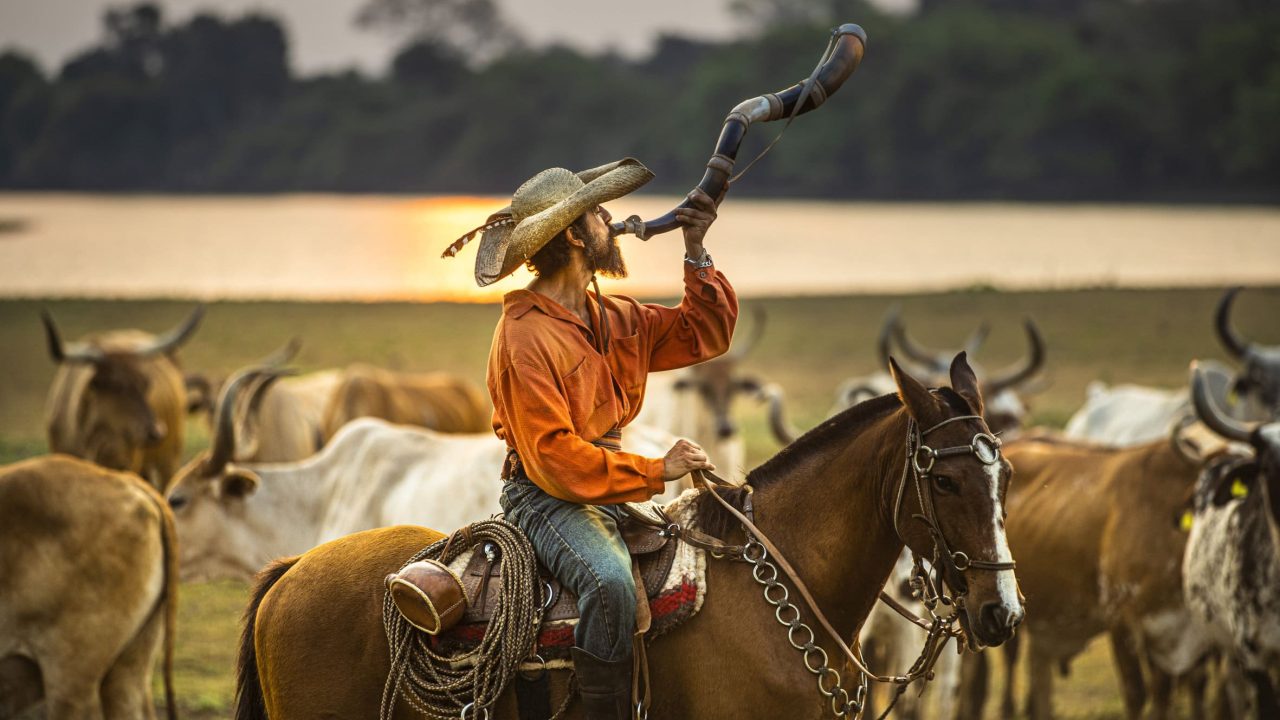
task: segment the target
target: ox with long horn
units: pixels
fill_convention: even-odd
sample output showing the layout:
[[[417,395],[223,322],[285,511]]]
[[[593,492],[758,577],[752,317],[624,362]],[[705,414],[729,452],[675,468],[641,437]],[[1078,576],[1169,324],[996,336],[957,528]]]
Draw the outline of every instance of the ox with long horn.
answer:
[[[746,100],[735,106],[725,119],[713,154],[707,164],[706,172],[697,187],[719,203],[736,177],[732,175],[740,146],[750,125],[755,122],[768,122],[785,119],[789,122],[797,116],[817,108],[838,90],[859,65],[865,52],[867,37],[865,31],[857,24],[844,24],[831,31],[831,39],[821,60],[809,78],[777,93],[770,93]],[[690,201],[686,200],[670,212],[654,220],[643,221],[637,215],[611,225],[611,235],[633,234],[643,240],[678,228],[681,224],[676,217],[676,211],[690,207]]]
[[[118,330],[96,334],[76,342],[65,342],[50,312],[41,313],[46,344],[51,358],[58,364],[46,407],[46,431],[50,451],[73,455],[112,469],[136,472],[162,492],[177,468],[184,441],[187,392],[175,356],[177,349],[194,335],[206,310],[203,305],[196,307],[184,321],[159,336],[136,330]]]
[[[272,384],[283,376],[294,374],[295,371],[274,366],[255,366],[239,372],[229,380],[217,404],[215,425],[211,446],[205,467],[209,473],[218,470],[240,457],[250,457],[255,453],[257,441],[256,417],[262,401]],[[237,400],[243,392],[248,394],[247,402],[241,403]],[[237,413],[237,406],[241,406],[241,411]]]

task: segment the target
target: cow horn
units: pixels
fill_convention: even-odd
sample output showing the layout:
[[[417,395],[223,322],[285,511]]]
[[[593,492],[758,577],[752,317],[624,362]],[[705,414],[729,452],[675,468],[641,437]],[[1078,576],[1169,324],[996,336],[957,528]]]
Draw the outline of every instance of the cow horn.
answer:
[[[773,383],[762,385],[758,396],[769,403],[768,412],[768,419],[771,431],[778,442],[785,446],[795,441],[799,434],[787,421],[785,410],[785,393],[780,385]]]
[[[753,322],[751,332],[744,343],[735,345],[728,355],[735,359],[742,359],[750,353],[758,343],[763,334],[766,323],[767,315],[765,309],[761,306],[757,305],[752,308]]]
[[[1031,379],[1040,371],[1044,363],[1045,351],[1044,341],[1033,319],[1027,318],[1024,323],[1030,349],[1029,354],[1021,366],[1009,370],[993,378],[985,384],[984,393],[993,396],[998,393],[1015,387]]]
[[[205,313],[207,307],[203,304],[199,304],[183,322],[166,333],[156,338],[151,344],[140,350],[138,354],[145,355],[168,354],[190,339],[197,329]]]
[[[1178,454],[1192,464],[1198,466],[1203,463],[1204,459],[1202,451],[1196,442],[1185,435],[1185,431],[1195,423],[1196,419],[1189,415],[1185,415],[1171,426],[1169,439],[1172,447]]]
[[[971,359],[979,351],[985,342],[990,332],[990,324],[984,320],[970,335],[966,340],[963,346],[963,350]]]
[[[878,367],[885,372],[889,366],[889,359],[892,351],[891,347],[892,339],[896,327],[900,321],[901,306],[895,303],[886,314],[877,339],[877,351],[879,363]]]
[[[1227,290],[1219,302],[1216,310],[1215,319],[1216,330],[1220,341],[1229,353],[1237,359],[1242,358],[1247,351],[1249,343],[1238,336],[1232,329],[1230,325],[1230,315],[1234,300],[1242,288],[1238,286]]]
[[[244,413],[238,417],[235,424],[237,441],[235,450],[236,458],[251,458],[257,453],[259,442],[259,411],[267,390],[282,376],[297,374],[293,369],[263,368],[249,391],[249,398]]]
[[[299,337],[293,336],[286,344],[260,360],[255,365],[265,368],[279,368],[292,361],[299,351],[302,343]]]
[[[893,325],[893,338],[908,358],[926,368],[926,374],[931,376],[944,375],[949,371],[950,363],[950,355],[925,348],[910,338],[906,331],[905,324],[900,319]]]
[[[1216,433],[1229,440],[1249,442],[1258,424],[1247,424],[1230,417],[1221,410],[1211,395],[1203,371],[1195,361],[1191,365],[1192,379],[1192,395],[1197,417]]]
[[[71,362],[88,362],[93,363],[100,362],[105,359],[105,354],[101,349],[81,343],[74,343],[68,346],[63,343],[55,322],[48,310],[41,310],[41,317],[45,329],[48,348],[51,357],[56,363]]]
[[[209,458],[206,462],[206,474],[211,475],[220,471],[233,459],[235,452],[235,424],[234,411],[235,399],[243,387],[251,383],[260,371],[257,367],[237,372],[226,384],[216,406],[216,419]]]

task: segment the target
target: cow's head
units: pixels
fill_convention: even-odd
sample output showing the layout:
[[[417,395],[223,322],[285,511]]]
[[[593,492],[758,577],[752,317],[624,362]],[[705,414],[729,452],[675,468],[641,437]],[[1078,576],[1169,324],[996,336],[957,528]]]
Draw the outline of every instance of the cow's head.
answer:
[[[227,382],[217,403],[211,447],[194,458],[175,475],[167,498],[177,523],[183,580],[250,578],[272,558],[270,537],[277,531],[271,519],[249,511],[248,500],[259,488],[262,479],[253,469],[235,462],[237,457],[251,456],[256,448],[257,427],[256,418],[262,399],[273,382],[289,372],[280,369],[255,367],[238,372]],[[248,402],[236,402],[243,395]]]
[[[770,404],[770,425],[779,441],[785,444],[794,439],[795,434],[786,423],[783,393],[777,385],[767,383],[757,376],[741,373],[741,364],[758,343],[764,331],[767,317],[763,308],[757,307],[754,311],[754,321],[750,335],[743,342],[735,343],[730,351],[721,356],[691,367],[686,375],[677,380],[674,387],[679,392],[695,392],[700,403],[713,419],[715,437],[723,442],[737,436],[739,429],[732,416],[734,400],[745,395],[760,400],[767,400]]]
[[[1008,432],[1020,429],[1029,411],[1019,391],[1033,391],[1029,383],[1040,372],[1044,363],[1045,347],[1043,339],[1034,321],[1028,318],[1024,322],[1029,351],[1025,359],[998,373],[989,373],[971,359],[969,363],[979,380],[985,403],[984,417],[994,432]],[[886,318],[878,340],[878,350],[882,367],[888,367],[888,358],[895,343],[910,362],[906,365],[913,375],[924,379],[932,385],[946,384],[952,358],[960,351],[970,358],[982,347],[991,329],[985,321],[971,333],[961,349],[952,351],[940,351],[927,348],[915,341],[907,332],[896,306]]]
[[[77,407],[60,409],[73,415],[80,445],[86,453],[86,459],[112,469],[138,470],[144,450],[164,440],[170,431],[149,400],[152,382],[151,365],[156,358],[169,356],[193,335],[204,313],[204,306],[199,306],[181,324],[144,345],[125,349],[93,342],[64,343],[52,315],[46,310],[41,315],[51,358],[58,364],[80,364],[92,369],[84,392],[76,397]]]
[[[1231,328],[1230,315],[1234,301],[1241,288],[1237,287],[1227,291],[1219,302],[1215,317],[1215,325],[1219,339],[1224,347],[1242,366],[1232,389],[1242,397],[1250,397],[1258,402],[1270,417],[1280,416],[1280,346],[1264,346],[1242,338]]]
[[[1231,497],[1236,487],[1255,488],[1261,491],[1276,547],[1280,549],[1280,420],[1266,423],[1240,421],[1219,407],[1210,392],[1203,372],[1193,362],[1192,367],[1192,395],[1197,416],[1207,426],[1225,439],[1249,445],[1253,451],[1253,458],[1240,458],[1219,470],[1211,485],[1197,503],[1208,502],[1221,504]]]

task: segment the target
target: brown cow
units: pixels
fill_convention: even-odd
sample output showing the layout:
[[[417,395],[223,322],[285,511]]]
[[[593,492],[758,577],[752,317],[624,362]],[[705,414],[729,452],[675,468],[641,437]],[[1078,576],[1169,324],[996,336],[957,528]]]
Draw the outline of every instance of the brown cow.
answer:
[[[187,395],[183,377],[173,353],[194,334],[205,312],[200,305],[179,326],[158,337],[138,330],[123,330],[94,334],[77,343],[64,343],[50,313],[42,313],[51,357],[59,366],[47,397],[46,426],[49,451],[71,454],[107,468],[135,472],[163,493],[178,464],[184,441]]]
[[[161,495],[133,474],[112,471],[66,455],[50,455],[0,468],[0,677],[0,717],[12,717],[43,697],[49,718],[100,718],[130,720],[155,717],[151,696],[151,680],[155,657],[164,636],[164,677],[169,718],[175,717],[172,683],[173,636],[176,614],[177,562],[173,517]]]
[[[1138,717],[1148,697],[1139,657],[1144,654],[1150,659],[1149,678],[1151,694],[1145,717],[1167,718],[1173,676],[1190,671],[1208,648],[1207,637],[1197,631],[1182,600],[1181,560],[1186,538],[1175,522],[1196,480],[1199,465],[1180,436],[1131,448],[1113,449],[1042,437],[1014,441],[1005,446],[1006,455],[1018,470],[1009,494],[1007,530],[1010,544],[1019,550],[1019,585],[1027,600],[1028,618],[1021,641],[1030,647],[1029,717],[1035,720],[1051,718],[1051,689],[1053,669],[1063,667],[1099,633],[1110,632],[1129,718]],[[977,672],[965,672],[961,713],[976,713],[974,679]],[[1012,686],[1006,686],[1004,712],[1012,713]]]
[[[325,440],[331,439],[344,424],[358,417],[375,417],[399,424],[419,426],[446,433],[491,432],[492,412],[485,394],[474,384],[447,373],[413,373],[392,371],[361,363],[347,367],[328,401],[322,426]]]

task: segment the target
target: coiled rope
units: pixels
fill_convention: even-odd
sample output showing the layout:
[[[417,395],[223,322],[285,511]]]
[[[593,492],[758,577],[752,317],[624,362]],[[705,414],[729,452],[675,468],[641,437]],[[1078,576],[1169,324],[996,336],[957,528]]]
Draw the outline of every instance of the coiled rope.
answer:
[[[486,715],[516,673],[521,662],[533,654],[542,617],[541,592],[535,555],[527,538],[513,525],[498,518],[472,524],[470,535],[476,543],[490,542],[497,546],[502,567],[502,580],[493,617],[478,649],[448,657],[437,654],[430,647],[430,636],[412,626],[397,610],[389,591],[384,595],[383,620],[391,655],[391,667],[382,697],[380,719],[391,720],[399,696],[425,716],[440,720],[457,719],[467,707],[469,718]],[[471,547],[468,543],[449,543],[445,538],[416,553],[406,564],[430,558],[447,565]]]

